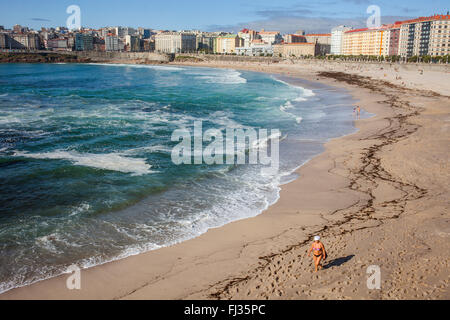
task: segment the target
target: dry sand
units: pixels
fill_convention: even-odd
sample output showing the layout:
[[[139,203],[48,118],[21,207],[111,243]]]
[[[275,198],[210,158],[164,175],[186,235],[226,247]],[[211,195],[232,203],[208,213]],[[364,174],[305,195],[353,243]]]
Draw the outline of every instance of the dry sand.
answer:
[[[298,170],[300,178],[282,188],[280,200],[258,217],[240,221],[212,230],[198,238],[170,247],[82,271],[82,291],[66,290],[66,275],[0,294],[0,299],[449,299],[450,227],[450,170],[449,163],[450,141],[450,76],[446,68],[422,71],[420,66],[401,67],[385,65],[331,64],[320,62],[265,64],[205,62],[195,66],[224,67],[290,75],[294,84],[300,78],[346,88],[358,99],[361,107],[378,116],[356,122],[359,133],[330,141],[326,145],[326,151]],[[314,275],[312,259],[306,256],[312,236],[320,234],[330,254],[324,270]],[[368,290],[366,269],[370,264],[381,267],[382,290]]]

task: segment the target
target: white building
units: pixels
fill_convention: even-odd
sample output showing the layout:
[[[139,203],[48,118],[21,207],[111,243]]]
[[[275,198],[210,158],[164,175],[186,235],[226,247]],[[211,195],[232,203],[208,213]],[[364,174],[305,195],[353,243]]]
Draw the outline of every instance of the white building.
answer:
[[[120,27],[115,27],[115,33],[119,38],[123,38],[128,35],[133,36],[137,34],[137,30],[133,28],[127,27],[122,27],[118,26]]]
[[[260,38],[265,42],[271,45],[273,45],[281,43],[283,40],[283,38],[280,32],[276,31],[266,31],[263,29],[259,34]]]
[[[125,37],[125,43],[127,47],[127,50],[133,52],[137,52],[141,51],[140,46],[140,41],[138,37],[137,36],[127,35]]]
[[[116,36],[106,36],[105,39],[105,50],[109,52],[120,51],[119,40],[120,39]]]
[[[331,36],[331,54],[338,55],[342,54],[343,34],[347,31],[352,30],[352,28],[350,27],[343,26],[339,26],[337,27],[332,29]]]
[[[168,53],[177,53],[196,52],[197,37],[195,34],[174,32],[167,32],[155,35],[155,51],[159,52]]]
[[[256,31],[247,29],[244,29],[238,33],[238,36],[243,39],[244,43],[244,47],[250,47],[252,41],[260,38],[259,37],[258,33]]]
[[[273,55],[274,51],[273,50],[273,46],[270,44],[266,43],[261,40],[253,40],[250,44],[249,46],[237,47],[236,50],[236,54],[239,55],[254,56],[269,55]]]
[[[22,49],[36,50],[40,48],[40,39],[38,35],[34,34],[14,34],[12,38],[15,42],[16,43],[12,46]]]

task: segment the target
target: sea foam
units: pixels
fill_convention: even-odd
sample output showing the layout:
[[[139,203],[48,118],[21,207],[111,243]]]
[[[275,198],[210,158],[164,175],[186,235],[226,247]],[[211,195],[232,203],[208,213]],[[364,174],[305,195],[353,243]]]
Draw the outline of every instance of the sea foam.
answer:
[[[38,153],[16,152],[14,155],[18,157],[23,157],[37,159],[64,160],[70,161],[76,165],[90,167],[105,170],[116,171],[126,173],[130,173],[134,175],[144,175],[152,173],[150,165],[146,163],[146,159],[140,158],[133,158],[114,153],[105,154],[79,153],[75,151],[68,151],[58,150],[53,152],[43,153]]]
[[[226,84],[243,84],[247,83],[247,79],[243,78],[241,73],[237,71],[232,69],[218,70],[205,69],[205,71],[199,70],[191,71],[187,71],[186,74],[193,75],[196,79],[203,80],[207,83]]]

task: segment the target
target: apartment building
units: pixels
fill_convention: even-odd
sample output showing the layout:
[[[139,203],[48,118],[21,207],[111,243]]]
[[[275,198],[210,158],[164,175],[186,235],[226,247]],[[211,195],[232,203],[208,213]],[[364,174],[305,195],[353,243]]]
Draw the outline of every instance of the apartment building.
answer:
[[[155,51],[159,52],[168,53],[179,53],[196,52],[197,38],[195,34],[186,33],[170,32],[166,32],[155,35]]]
[[[395,56],[399,55],[399,51],[400,31],[400,25],[394,25],[389,31],[389,42],[388,55],[391,56]]]
[[[64,38],[57,38],[55,39],[51,39],[47,40],[47,44],[46,46],[49,50],[56,51],[71,51],[72,48],[69,48],[68,44],[68,40]]]
[[[139,27],[137,31],[137,34],[143,38],[141,39],[150,39],[152,35],[153,34],[151,29],[147,29],[140,27]]]
[[[0,33],[0,49],[4,49],[9,47],[9,36],[5,33]]]
[[[431,32],[429,46],[429,55],[434,56],[439,56],[450,55],[450,20],[449,15],[445,16],[442,16],[442,18],[433,20],[431,27]]]
[[[26,31],[25,28],[24,28],[20,25],[14,25],[13,28],[13,32],[16,33],[24,33]]]
[[[421,56],[428,55],[437,56],[450,54],[449,48],[450,44],[450,15],[435,15],[428,17],[422,17],[415,19],[401,22],[399,45],[399,53],[402,57]]]
[[[235,53],[237,52],[236,48],[245,46],[244,45],[244,40],[241,38],[236,34],[232,34],[230,35],[226,35],[217,37],[216,40],[216,53],[221,53],[221,54],[225,53],[230,54]]]
[[[288,34],[284,36],[284,42],[287,43],[306,43],[307,41],[305,36],[304,35],[294,34]]]
[[[144,39],[141,44],[142,48],[142,50],[147,52],[151,52],[155,51],[155,44],[154,40],[148,39]]]
[[[36,50],[40,49],[40,39],[38,35],[36,34],[13,34],[10,38],[10,44],[11,48],[21,49]]]
[[[331,45],[331,34],[306,34],[305,37],[307,42],[312,43],[317,43],[327,45]]]
[[[305,36],[306,42],[310,43],[314,43],[318,44],[319,51],[318,54],[323,56],[331,53],[331,34],[308,34]]]
[[[274,56],[279,57],[283,57],[287,58],[291,57],[314,56],[319,55],[319,45],[316,43],[289,43],[287,44],[282,44],[274,45],[273,48]]]
[[[137,52],[141,51],[140,40],[137,36],[127,35],[126,34],[125,39],[126,50],[130,52]]]
[[[253,40],[261,39],[257,31],[253,30],[246,29],[242,29],[238,34],[239,37],[243,39],[243,46],[246,47],[250,47]]]
[[[137,34],[137,30],[133,28],[127,27],[121,27],[119,26],[114,28],[115,30],[115,35],[119,37],[120,38],[125,38],[125,36],[129,35],[133,36]]]
[[[196,36],[196,49],[202,51],[209,53],[211,53],[215,51],[215,43],[217,36],[216,34],[212,33],[201,33]]]
[[[250,44],[250,46],[247,46],[237,47],[236,50],[237,55],[255,56],[268,55],[273,55],[273,46],[270,44],[268,44],[261,39],[254,39]]]
[[[105,37],[105,50],[109,52],[115,52],[120,51],[119,41],[119,37],[111,34]]]
[[[389,50],[390,32],[391,26],[383,26],[380,28],[372,29],[366,28],[346,31],[343,35],[341,54],[346,55],[389,56]]]
[[[81,33],[76,33],[74,38],[75,42],[75,51],[92,51],[94,47],[93,44],[93,37],[91,34]]]
[[[330,50],[331,54],[337,55],[341,55],[342,53],[343,39],[343,34],[347,31],[349,31],[353,29],[351,27],[343,26],[343,25],[332,29],[330,40],[330,46],[331,44]]]
[[[276,31],[265,31],[264,29],[259,32],[259,37],[265,42],[271,45],[273,45],[281,43],[283,40],[283,38],[280,32]]]

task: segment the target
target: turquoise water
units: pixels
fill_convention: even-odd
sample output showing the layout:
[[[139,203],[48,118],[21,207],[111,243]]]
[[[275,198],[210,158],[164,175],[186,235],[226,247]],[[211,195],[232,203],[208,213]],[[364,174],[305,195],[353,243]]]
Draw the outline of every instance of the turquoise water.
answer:
[[[352,101],[346,92],[323,86],[311,89],[290,85],[272,75],[225,70],[185,67],[115,65],[68,65],[0,64],[0,260],[0,292],[59,274],[72,264],[88,267],[173,244],[200,235],[209,229],[240,219],[255,216],[278,199],[280,184],[294,179],[293,170],[321,152],[326,140],[354,132]],[[281,169],[276,175],[262,176],[259,165],[174,165],[171,160],[171,150],[177,143],[171,141],[172,131],[181,128],[192,128],[194,121],[203,121],[204,130],[211,128],[261,128],[281,130],[283,139],[280,144]]]

